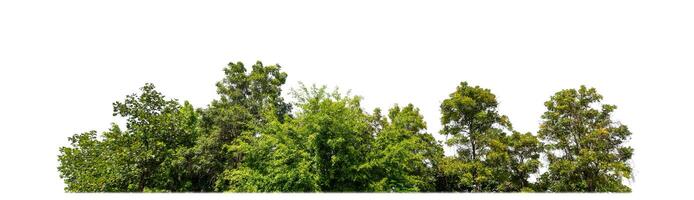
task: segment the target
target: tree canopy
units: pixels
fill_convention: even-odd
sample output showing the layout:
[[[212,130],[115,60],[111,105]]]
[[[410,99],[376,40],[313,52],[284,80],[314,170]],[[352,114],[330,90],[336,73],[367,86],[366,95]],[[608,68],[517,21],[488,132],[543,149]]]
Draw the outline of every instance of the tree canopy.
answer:
[[[462,82],[456,89],[441,105],[442,116],[441,121],[443,128],[440,133],[451,137],[446,143],[456,148],[456,154],[451,158],[447,158],[443,169],[444,185],[444,191],[487,192],[532,191],[532,187],[528,180],[530,174],[536,173],[540,165],[539,161],[540,143],[531,133],[521,134],[513,130],[510,122],[506,116],[499,114],[497,109],[498,103],[494,94],[488,89],[470,85],[466,82]]]
[[[186,191],[193,183],[187,173],[188,169],[187,163],[181,160],[181,155],[185,153],[186,149],[193,147],[198,136],[198,128],[199,116],[187,101],[182,106],[175,100],[166,100],[162,94],[155,90],[154,85],[147,83],[141,90],[141,94],[128,95],[124,102],[117,102],[113,104],[114,114],[127,118],[126,130],[122,130],[118,125],[113,124],[110,130],[97,137],[96,131],[90,131],[70,137],[71,147],[61,147],[59,159],[60,163],[59,170],[67,185],[65,191],[82,192],[88,192],[107,191],[111,192],[150,191]]]
[[[361,105],[362,97],[323,86],[301,84],[291,91],[291,101],[285,102],[281,89],[288,77],[279,65],[265,65],[257,61],[248,71],[242,62],[231,62],[223,69],[224,76],[216,85],[219,97],[203,108],[195,108],[188,102],[167,98],[148,82],[135,94],[127,95],[124,100],[113,103],[113,114],[126,120],[124,129],[114,122],[109,130],[99,133],[93,130],[68,137],[69,146],[59,148],[59,172],[66,185],[66,192],[408,192],[631,192],[627,182],[632,176],[632,167],[629,162],[635,150],[627,145],[632,132],[626,126],[611,118],[617,106],[600,103],[603,97],[593,88],[564,89],[554,94],[545,104],[547,111],[541,116],[542,122],[537,134],[515,130],[508,117],[499,111],[497,97],[488,89],[462,82],[440,104],[442,129],[438,132],[447,139],[440,142],[429,130],[420,109],[410,103],[404,106],[395,104],[384,113],[379,107],[368,113]],[[444,144],[455,151],[452,155],[444,155]]]
[[[627,126],[612,120],[611,115],[617,106],[606,104],[599,104],[603,97],[593,88],[582,86],[578,89],[568,89],[557,92],[549,101],[545,102],[547,110],[542,116],[543,122],[540,127],[539,136],[546,143],[549,166],[548,172],[542,175],[542,184],[548,191],[565,192],[629,192],[630,188],[623,184],[624,180],[630,178],[632,170],[628,162],[631,158],[634,150],[624,144],[631,134]]]

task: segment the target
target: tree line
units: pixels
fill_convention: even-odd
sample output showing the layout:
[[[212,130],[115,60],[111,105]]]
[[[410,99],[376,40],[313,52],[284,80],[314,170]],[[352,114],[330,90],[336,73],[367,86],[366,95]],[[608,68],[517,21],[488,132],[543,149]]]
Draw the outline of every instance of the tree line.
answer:
[[[507,117],[498,111],[497,97],[488,89],[462,82],[440,105],[442,129],[439,133],[447,136],[447,141],[438,141],[427,130],[427,125],[418,108],[412,105],[394,105],[386,111],[377,108],[370,112],[363,110],[359,96],[313,85],[301,85],[290,92],[294,100],[290,103],[283,98],[281,86],[286,82],[287,75],[278,64],[266,66],[257,61],[248,71],[241,62],[232,63],[224,68],[224,78],[215,84],[219,97],[204,108],[195,108],[189,103],[167,98],[147,82],[137,94],[127,95],[124,100],[113,103],[113,115],[126,118],[126,127],[122,128],[114,123],[106,132],[87,131],[68,138],[70,145],[59,149],[59,171],[68,192],[376,192],[631,192],[625,182],[633,176],[629,162],[634,150],[625,144],[632,134],[626,126],[613,120],[611,115],[617,106],[601,103],[602,96],[593,88],[566,89],[557,92],[544,103],[546,108],[537,134],[515,130]],[[454,156],[444,156],[443,145],[455,148]]]

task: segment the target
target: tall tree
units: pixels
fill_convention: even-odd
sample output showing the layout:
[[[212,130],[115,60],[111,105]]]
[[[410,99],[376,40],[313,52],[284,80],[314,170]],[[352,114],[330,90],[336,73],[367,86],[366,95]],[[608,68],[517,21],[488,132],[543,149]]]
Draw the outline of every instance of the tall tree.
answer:
[[[180,191],[186,184],[190,184],[182,171],[175,168],[179,152],[194,145],[194,139],[198,134],[197,129],[198,117],[191,105],[187,102],[182,106],[178,104],[176,100],[166,100],[164,96],[156,90],[153,84],[146,84],[141,88],[142,94],[129,94],[123,102],[117,102],[113,103],[114,115],[118,115],[126,118],[127,129],[123,131],[116,125],[102,135],[102,140],[97,139],[95,131],[79,134],[70,138],[71,147],[61,147],[59,158],[61,164],[58,168],[67,185],[66,191],[84,192],[113,191]]]
[[[287,74],[281,71],[281,67],[277,65],[264,66],[259,60],[252,67],[252,71],[248,74],[242,62],[231,63],[224,69],[225,77],[215,85],[220,98],[212,101],[207,109],[201,110],[202,116],[202,128],[204,135],[198,140],[196,149],[191,156],[197,163],[195,174],[200,180],[198,191],[224,190],[229,187],[229,183],[219,178],[224,170],[237,168],[244,155],[234,150],[234,146],[239,144],[240,140],[249,139],[257,134],[253,130],[257,127],[269,122],[263,113],[268,110],[274,111],[273,117],[282,122],[291,109],[290,104],[285,103],[281,95],[281,86],[285,83]]]
[[[628,162],[633,153],[633,149],[624,144],[629,138],[631,134],[627,126],[612,120],[611,115],[617,106],[600,103],[603,98],[594,88],[588,88],[582,86],[578,89],[565,89],[554,94],[545,104],[547,110],[542,116],[543,121],[540,127],[539,134],[540,138],[546,142],[549,165],[549,169],[540,179],[547,190],[553,192],[629,192],[630,188],[622,183],[631,176],[631,168]]]
[[[497,109],[498,103],[495,96],[490,90],[476,86],[471,86],[466,82],[462,82],[448,98],[444,100],[441,106],[443,128],[440,133],[451,137],[446,144],[456,147],[457,153],[454,158],[444,158],[438,170],[438,189],[443,191],[494,192],[531,191],[532,187],[528,180],[529,176],[537,172],[540,165],[539,158],[541,151],[541,144],[537,138],[529,133],[521,134],[513,130],[512,126],[507,117],[498,113]]]
[[[415,108],[411,103],[402,108],[397,105],[390,109],[388,115],[388,119],[380,119],[380,110],[374,111],[374,118],[377,123],[383,129],[376,129],[376,137],[372,145],[372,149],[369,155],[369,162],[362,166],[371,170],[371,178],[370,190],[375,191],[400,192],[407,191],[435,191],[435,170],[439,160],[443,155],[443,150],[441,146],[432,135],[426,132],[426,124],[418,108]]]
[[[465,163],[455,165],[465,171],[460,178],[466,185],[458,188],[467,191],[482,191],[492,187],[489,182],[492,174],[491,169],[485,166],[484,161],[485,154],[490,150],[490,146],[488,142],[490,137],[498,132],[497,128],[508,123],[506,118],[497,112],[497,107],[498,103],[495,96],[489,89],[485,89],[478,86],[471,86],[466,82],[462,82],[456,89],[456,91],[450,94],[448,99],[444,100],[441,105],[441,122],[443,126],[441,133],[451,137],[446,143],[456,147],[456,159]],[[448,162],[457,162],[452,160]]]

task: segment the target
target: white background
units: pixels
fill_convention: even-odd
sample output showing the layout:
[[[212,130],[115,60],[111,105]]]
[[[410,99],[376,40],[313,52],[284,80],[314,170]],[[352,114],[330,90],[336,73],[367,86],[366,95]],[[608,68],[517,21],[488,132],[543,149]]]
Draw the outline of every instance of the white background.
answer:
[[[694,6],[688,1],[555,1],[394,1],[390,2],[352,1],[329,3],[322,1],[255,1],[232,3],[205,1],[116,1],[110,2],[80,1],[24,1],[0,1],[0,190],[4,196],[12,194],[62,196],[64,185],[57,172],[58,147],[68,145],[67,136],[90,130],[104,131],[119,118],[112,117],[111,103],[135,92],[146,82],[152,82],[168,97],[191,101],[197,107],[203,107],[216,97],[214,83],[223,77],[222,69],[229,61],[242,61],[249,67],[258,59],[269,65],[279,63],[289,75],[286,91],[299,81],[340,87],[364,97],[363,106],[369,111],[376,107],[387,109],[394,104],[412,103],[421,109],[431,132],[439,133],[439,104],[462,81],[488,88],[497,95],[502,113],[508,115],[517,130],[536,132],[544,109],[543,103],[556,91],[585,85],[595,87],[605,96],[604,102],[619,106],[614,118],[629,126],[633,133],[631,144],[636,149],[633,161],[635,177],[630,183],[634,192],[626,197],[638,197],[685,194],[691,190],[693,137],[690,127],[693,109],[691,68],[694,63]]]

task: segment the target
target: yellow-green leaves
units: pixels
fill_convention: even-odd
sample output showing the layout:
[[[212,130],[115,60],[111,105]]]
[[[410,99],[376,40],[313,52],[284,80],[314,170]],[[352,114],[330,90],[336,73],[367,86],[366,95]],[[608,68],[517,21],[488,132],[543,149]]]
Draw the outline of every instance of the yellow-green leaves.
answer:
[[[613,105],[600,104],[602,97],[594,88],[587,88],[583,85],[578,89],[567,89],[556,93],[545,103],[547,110],[542,117],[543,121],[539,133],[541,138],[547,143],[547,153],[549,158],[549,171],[541,177],[541,183],[548,191],[557,192],[627,192],[631,190],[622,184],[623,180],[631,177],[631,168],[627,162],[631,157],[633,149],[622,144],[632,135],[626,126],[612,121],[610,114],[617,108]]]

